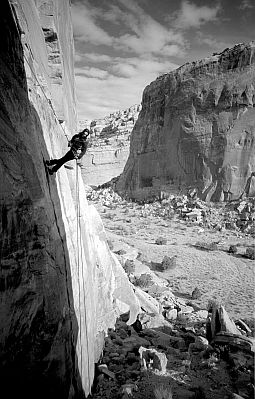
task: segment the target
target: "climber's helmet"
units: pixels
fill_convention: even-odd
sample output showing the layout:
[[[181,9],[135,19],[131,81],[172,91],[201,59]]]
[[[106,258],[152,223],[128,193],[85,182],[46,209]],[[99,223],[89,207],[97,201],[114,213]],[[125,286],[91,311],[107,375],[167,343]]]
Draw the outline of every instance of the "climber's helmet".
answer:
[[[83,130],[78,134],[83,137],[88,138],[88,137],[90,134],[90,130],[86,128],[86,129]]]

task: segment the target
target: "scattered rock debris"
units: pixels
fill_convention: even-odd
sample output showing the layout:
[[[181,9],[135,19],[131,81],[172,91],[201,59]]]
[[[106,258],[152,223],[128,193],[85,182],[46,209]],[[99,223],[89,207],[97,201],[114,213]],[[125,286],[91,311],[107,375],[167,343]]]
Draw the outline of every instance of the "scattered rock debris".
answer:
[[[239,231],[255,237],[255,197],[219,204],[221,205],[204,202],[198,198],[194,198],[185,195],[179,196],[169,195],[168,199],[156,200],[151,203],[143,203],[133,202],[133,211],[138,216],[144,218],[148,216],[158,216],[164,219],[172,219],[174,215],[178,215],[180,219],[186,220],[189,223],[208,228],[220,231],[225,230]],[[112,187],[93,189],[88,187],[88,200],[99,201],[107,208],[112,209],[117,205],[123,205],[127,204],[127,200],[116,193]],[[163,245],[159,241],[157,245]]]
[[[122,242],[122,247],[112,248],[125,269],[141,307],[137,320],[132,326],[127,326],[128,314],[122,315],[117,321],[114,330],[110,329],[105,339],[104,351],[96,370],[96,376],[93,393],[90,399],[193,399],[227,399],[232,398],[249,399],[254,397],[254,339],[252,335],[255,327],[240,317],[235,322],[230,318],[224,307],[213,298],[208,305],[203,303],[204,290],[195,287],[190,295],[180,298],[174,295],[171,289],[173,281],[164,279],[159,272],[178,267],[178,256],[165,256],[157,263],[145,258],[133,247],[127,247]],[[142,220],[153,216],[161,220],[161,224],[174,217],[180,218],[181,223],[196,225],[203,232],[205,228],[220,231],[227,229],[254,237],[255,233],[254,221],[255,199],[248,199],[215,206],[187,196],[171,196],[167,199],[147,204],[129,202],[121,197],[109,187],[89,191],[88,198],[102,205],[103,209],[115,210],[118,205],[127,219],[134,215]],[[221,251],[221,242],[213,241],[209,243],[198,241],[195,247],[207,251]],[[168,242],[164,235],[152,240],[151,244],[162,245],[162,251]],[[239,244],[227,246],[225,251],[238,257]],[[254,247],[250,245],[242,255],[250,259],[254,259]],[[136,266],[143,267],[148,271],[136,274]],[[125,226],[120,226],[121,233],[125,234]]]
[[[175,298],[170,289],[166,287],[164,292],[155,294],[151,297],[146,294],[142,308],[143,309],[137,320],[139,329],[127,325],[128,314],[122,315],[117,321],[114,330],[109,328],[108,335],[105,339],[105,347],[96,372],[96,381],[91,399],[166,399],[201,398],[210,399],[239,398],[248,399],[254,396],[254,358],[255,342],[251,335],[251,328],[242,320],[232,321],[223,306],[213,301],[208,305],[208,309],[196,310],[182,299]],[[158,310],[152,313],[145,310],[147,300],[158,303]],[[147,327],[147,321],[157,320],[155,327]],[[165,321],[164,325],[158,323],[159,316],[163,317]],[[184,324],[182,314],[187,315]],[[171,312],[175,312],[175,317],[170,317]],[[152,307],[149,302],[148,308]]]

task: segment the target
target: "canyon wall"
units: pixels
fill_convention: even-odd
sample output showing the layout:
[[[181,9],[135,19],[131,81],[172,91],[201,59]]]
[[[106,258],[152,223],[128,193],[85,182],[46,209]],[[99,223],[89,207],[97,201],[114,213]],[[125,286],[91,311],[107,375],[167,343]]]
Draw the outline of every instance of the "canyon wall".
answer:
[[[0,354],[1,398],[23,397],[30,398],[80,398],[89,395],[94,377],[94,365],[101,353],[104,335],[108,328],[113,326],[118,313],[130,310],[130,322],[134,322],[139,307],[131,286],[122,268],[109,249],[101,220],[94,207],[88,205],[84,186],[79,168],[71,170],[62,167],[55,176],[49,176],[44,165],[46,159],[63,156],[67,148],[67,138],[73,134],[76,124],[73,66],[73,44],[70,14],[70,4],[68,0],[19,0],[12,3],[4,0],[0,20],[1,39],[0,58],[0,278]]]
[[[142,108],[131,136],[130,153],[125,169],[118,182],[117,190],[128,193],[133,198],[147,198],[163,192],[180,192],[195,188],[201,199],[215,201],[236,199],[243,195],[255,195],[255,55],[255,42],[240,44],[200,61],[186,64],[176,70],[161,76],[144,89]]]
[[[134,127],[140,111],[141,109],[141,105],[135,105],[125,110],[117,111],[104,118],[91,121],[89,125],[85,122],[81,125],[90,128],[92,136],[90,146],[86,155],[82,160],[82,175],[85,183],[89,185],[93,185],[97,186],[109,181],[113,178],[118,176],[122,173],[129,155],[130,139],[130,135]]]

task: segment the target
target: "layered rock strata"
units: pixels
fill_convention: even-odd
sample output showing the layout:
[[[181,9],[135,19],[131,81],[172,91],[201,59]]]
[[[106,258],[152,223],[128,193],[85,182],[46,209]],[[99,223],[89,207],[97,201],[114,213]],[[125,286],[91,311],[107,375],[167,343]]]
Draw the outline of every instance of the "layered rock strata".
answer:
[[[142,198],[157,194],[161,191],[171,192],[195,188],[202,199],[215,201],[236,199],[243,195],[255,196],[255,110],[254,106],[255,100],[255,42],[240,44],[203,60],[186,64],[176,70],[161,76],[144,89],[142,104],[142,109],[131,137],[130,155],[118,185],[118,190],[128,192],[131,197]]]
[[[121,174],[128,158],[130,143],[130,135],[134,127],[140,111],[141,109],[141,105],[135,105],[125,110],[117,111],[104,118],[91,121],[90,126],[92,134],[91,146],[82,161],[82,175],[86,184],[93,185],[100,185]],[[79,125],[86,126],[85,122]]]
[[[86,195],[80,171],[61,168],[56,176],[48,176],[43,162],[51,157],[58,158],[66,152],[68,136],[74,133],[73,129],[76,125],[72,60],[73,48],[69,0],[14,1],[13,5],[5,0],[2,5],[0,28],[1,32],[0,67],[0,260],[0,353],[1,397],[6,398],[20,397],[33,398],[75,398],[87,396],[90,391],[94,375],[94,365],[101,353],[105,331],[113,325],[119,312],[130,310],[130,323],[135,320],[138,307],[133,291],[122,268],[108,247],[102,223],[94,207],[87,204]]]

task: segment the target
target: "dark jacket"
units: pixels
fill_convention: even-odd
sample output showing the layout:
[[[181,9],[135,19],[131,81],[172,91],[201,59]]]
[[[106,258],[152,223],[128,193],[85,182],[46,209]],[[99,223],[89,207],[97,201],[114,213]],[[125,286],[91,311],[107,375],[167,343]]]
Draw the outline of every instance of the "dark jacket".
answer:
[[[86,152],[88,145],[88,141],[86,137],[82,135],[78,134],[75,134],[69,142],[68,146],[70,146],[75,158],[77,159],[81,159],[82,157]]]

